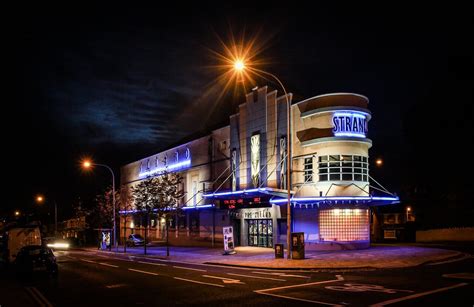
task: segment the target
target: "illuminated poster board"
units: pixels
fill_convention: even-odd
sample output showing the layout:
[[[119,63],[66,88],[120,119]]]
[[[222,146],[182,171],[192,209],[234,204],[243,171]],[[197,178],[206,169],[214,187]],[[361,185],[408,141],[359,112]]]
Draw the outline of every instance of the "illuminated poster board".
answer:
[[[231,226],[227,227],[223,227],[223,235],[224,241],[223,239],[224,247],[224,255],[233,254],[235,254],[234,245],[233,231],[233,227]]]

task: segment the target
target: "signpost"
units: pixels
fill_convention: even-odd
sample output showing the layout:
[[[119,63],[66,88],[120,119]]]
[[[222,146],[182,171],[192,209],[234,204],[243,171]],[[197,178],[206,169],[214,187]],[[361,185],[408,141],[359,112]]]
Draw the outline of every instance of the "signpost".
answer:
[[[229,227],[223,227],[223,235],[224,241],[223,239],[224,247],[224,255],[236,254],[234,253],[236,253],[234,249],[233,229],[233,227],[231,226],[227,226]]]

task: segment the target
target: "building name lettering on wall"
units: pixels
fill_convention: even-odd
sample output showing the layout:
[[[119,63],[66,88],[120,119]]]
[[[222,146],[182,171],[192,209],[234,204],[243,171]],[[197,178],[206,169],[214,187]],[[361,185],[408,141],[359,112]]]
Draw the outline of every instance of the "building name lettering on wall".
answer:
[[[139,170],[139,178],[142,178],[154,175],[158,175],[163,172],[167,171],[171,172],[178,171],[188,168],[191,164],[191,154],[189,148],[186,148],[180,152],[179,150],[174,151],[173,158],[169,159],[168,157],[168,153],[156,155],[155,157],[144,160],[140,163]]]
[[[367,117],[365,114],[357,112],[335,112],[332,121],[334,126],[333,131],[335,136],[339,136],[358,137],[365,138],[368,132]]]
[[[269,218],[272,218],[271,210],[269,209],[261,209],[257,211],[244,211],[244,218],[247,219]]]

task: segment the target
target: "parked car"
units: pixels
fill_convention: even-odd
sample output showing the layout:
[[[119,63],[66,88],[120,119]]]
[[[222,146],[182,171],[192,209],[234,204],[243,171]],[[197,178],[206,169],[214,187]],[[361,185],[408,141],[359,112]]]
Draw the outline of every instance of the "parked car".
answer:
[[[137,234],[130,234],[126,242],[127,246],[131,247],[132,246],[137,246],[144,245],[145,240],[144,239],[141,235]]]
[[[16,268],[20,274],[30,274],[37,271],[42,272],[46,272],[55,278],[58,274],[58,266],[54,255],[51,249],[45,246],[39,245],[29,245],[21,248],[16,257],[15,262]]]

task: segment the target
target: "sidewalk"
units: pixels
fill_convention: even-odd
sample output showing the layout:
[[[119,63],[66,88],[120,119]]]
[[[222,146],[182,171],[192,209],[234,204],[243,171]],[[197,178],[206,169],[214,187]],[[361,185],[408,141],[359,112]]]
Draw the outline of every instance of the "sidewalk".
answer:
[[[345,251],[329,251],[307,252],[304,260],[275,259],[273,249],[269,248],[243,247],[237,247],[235,255],[222,255],[222,249],[197,247],[170,247],[170,257],[166,257],[166,247],[147,247],[147,255],[143,255],[143,247],[135,248],[127,248],[127,255],[140,256],[184,262],[204,264],[214,264],[245,267],[279,269],[343,269],[366,268],[402,268],[416,266],[426,263],[458,258],[465,256],[461,252],[436,248],[409,246],[375,246],[368,249]],[[119,247],[117,254],[123,255],[123,247]],[[102,251],[106,253],[116,253],[113,251]],[[98,249],[87,249],[93,251]]]

